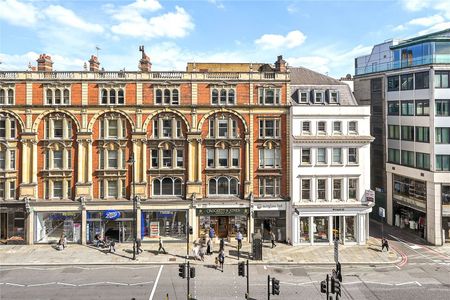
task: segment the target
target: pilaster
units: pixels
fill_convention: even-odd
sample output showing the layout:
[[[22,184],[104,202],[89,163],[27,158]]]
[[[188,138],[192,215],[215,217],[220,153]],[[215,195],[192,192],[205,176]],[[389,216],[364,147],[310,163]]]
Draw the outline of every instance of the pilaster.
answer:
[[[132,182],[135,182],[135,190],[136,196],[143,198],[147,198],[146,191],[146,179],[145,181],[146,165],[144,164],[146,161],[146,153],[145,151],[146,147],[145,145],[147,141],[146,132],[133,132],[132,135],[133,150],[135,163],[134,172]],[[127,160],[127,158],[124,159]]]
[[[92,132],[77,132],[77,141],[78,145],[77,147],[78,151],[77,155],[78,159],[77,164],[77,182],[75,188],[75,198],[84,197],[92,200],[93,191],[92,182]]]
[[[33,199],[37,199],[37,162],[38,158],[37,147],[37,134],[33,132],[23,132],[21,136],[22,148],[22,181],[20,185],[19,194],[20,198],[24,197],[28,197]]]

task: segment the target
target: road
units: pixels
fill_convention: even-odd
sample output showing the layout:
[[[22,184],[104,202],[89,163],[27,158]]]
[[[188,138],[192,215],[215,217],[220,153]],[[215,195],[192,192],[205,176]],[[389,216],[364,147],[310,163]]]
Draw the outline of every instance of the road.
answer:
[[[186,280],[178,278],[178,265],[149,265],[133,266],[123,265],[119,266],[40,266],[4,267],[0,268],[0,299],[6,299],[134,299],[167,299],[186,299]],[[423,241],[413,236],[403,236],[394,228],[385,228],[384,232],[390,241],[390,245],[402,254],[403,260],[395,265],[343,265],[343,290],[342,299],[447,299],[450,292],[450,257],[422,244]],[[331,270],[332,266],[296,266],[250,265],[250,296],[255,299],[267,299],[267,274],[281,280],[280,296],[272,296],[271,299],[326,299],[320,292],[320,283]],[[191,295],[197,299],[244,299],[246,288],[246,278],[237,276],[237,265],[226,265],[223,273],[209,265],[196,265],[196,277],[191,282]],[[371,223],[371,233],[374,237],[380,235],[379,223]]]

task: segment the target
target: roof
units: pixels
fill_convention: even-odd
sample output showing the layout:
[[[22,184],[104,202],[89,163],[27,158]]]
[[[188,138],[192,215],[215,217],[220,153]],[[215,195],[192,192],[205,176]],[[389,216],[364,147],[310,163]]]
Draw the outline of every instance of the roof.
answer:
[[[392,50],[408,46],[425,42],[434,41],[448,41],[450,38],[450,28],[444,30],[428,34],[415,37],[408,39],[402,40],[396,45],[394,45],[390,47]]]
[[[264,64],[260,63],[202,63],[188,62],[187,64],[186,71],[189,72],[199,71],[202,72],[251,72],[249,71],[257,72],[259,68]]]
[[[311,70],[303,67],[290,67],[291,84],[294,85],[346,85],[346,84],[338,80],[320,73]]]

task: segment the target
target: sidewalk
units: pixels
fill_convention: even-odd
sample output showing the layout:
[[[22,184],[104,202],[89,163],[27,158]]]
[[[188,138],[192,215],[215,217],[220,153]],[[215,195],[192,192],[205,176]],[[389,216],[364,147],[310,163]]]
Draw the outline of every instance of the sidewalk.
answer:
[[[157,254],[158,243],[142,244],[144,252],[138,255],[136,261],[132,261],[132,243],[127,244],[116,244],[116,253],[108,253],[89,245],[85,246],[71,243],[64,251],[57,251],[50,245],[6,245],[0,246],[0,266],[39,265],[64,265],[143,264],[177,264],[185,261],[186,253],[186,243],[165,243],[165,247],[169,254]],[[279,243],[274,249],[270,249],[270,243],[264,243],[263,248],[263,261],[249,261],[253,264],[334,264],[334,247],[329,245],[319,246],[299,246],[295,247]],[[402,258],[392,250],[388,252],[380,252],[380,244],[379,240],[371,238],[366,246],[347,246],[339,245],[339,261],[343,264],[391,264],[399,262]],[[225,264],[237,264],[237,243],[227,243],[225,247]],[[219,248],[219,244],[214,244],[213,250],[217,252],[213,255],[205,256],[205,262],[195,261],[195,263],[212,264]],[[247,259],[251,245],[245,242],[240,253],[241,260]]]

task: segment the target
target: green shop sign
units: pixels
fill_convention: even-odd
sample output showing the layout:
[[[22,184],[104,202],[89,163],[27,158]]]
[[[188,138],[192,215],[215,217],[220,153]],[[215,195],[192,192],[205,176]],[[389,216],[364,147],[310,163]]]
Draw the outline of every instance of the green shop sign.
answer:
[[[229,216],[244,215],[248,215],[249,213],[249,209],[247,208],[202,208],[196,210],[197,216]]]

